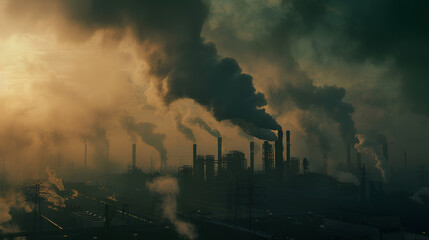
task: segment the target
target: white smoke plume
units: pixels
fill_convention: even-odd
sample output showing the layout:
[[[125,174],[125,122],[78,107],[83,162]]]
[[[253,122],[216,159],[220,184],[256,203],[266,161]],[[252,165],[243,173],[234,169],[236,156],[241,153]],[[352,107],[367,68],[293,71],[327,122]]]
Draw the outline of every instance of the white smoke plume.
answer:
[[[358,137],[359,142],[354,145],[356,150],[360,153],[369,155],[373,157],[376,162],[375,167],[380,170],[381,173],[384,181],[386,182],[389,178],[389,171],[388,164],[382,153],[380,149],[380,144],[377,142],[368,138],[362,134],[357,134],[357,139]]]
[[[206,131],[210,134],[215,137],[221,137],[221,136],[220,132],[216,129],[209,126],[206,121],[199,117],[195,117],[191,119],[190,118],[189,122],[194,125],[197,125],[202,129]]]
[[[186,138],[187,139],[193,143],[197,142],[193,133],[192,129],[185,125],[184,125],[182,116],[180,113],[176,112],[175,114],[174,112],[174,120],[177,128]]]
[[[56,171],[48,167],[44,170],[47,172],[48,176],[48,183],[44,185],[43,193],[43,197],[50,203],[57,207],[65,207],[65,199],[58,194],[56,190],[60,191],[64,191],[65,190],[63,182],[61,178],[57,177],[56,172]]]
[[[77,198],[79,196],[79,192],[77,190],[73,189],[72,190],[73,194],[70,196],[74,199]]]
[[[65,190],[62,179],[58,177],[57,178],[56,171],[52,169],[49,168],[49,167],[45,167],[47,168],[45,169],[48,175],[48,180],[50,184],[55,186],[59,191],[63,191]]]
[[[429,188],[427,187],[423,187],[417,191],[411,196],[409,198],[413,201],[423,205],[424,203],[421,197],[424,196],[429,198]]]
[[[179,187],[176,179],[171,177],[159,177],[151,182],[146,183],[146,185],[150,191],[162,195],[162,200],[163,216],[167,218],[175,227],[176,231],[181,235],[189,239],[196,239],[198,236],[195,229],[194,225],[185,221],[178,219],[177,214],[177,204],[176,199],[179,192]]]

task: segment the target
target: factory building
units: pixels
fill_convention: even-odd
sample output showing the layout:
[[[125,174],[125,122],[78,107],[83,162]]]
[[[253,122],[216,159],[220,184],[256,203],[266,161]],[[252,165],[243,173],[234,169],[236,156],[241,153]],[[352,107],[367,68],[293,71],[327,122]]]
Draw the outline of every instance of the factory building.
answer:
[[[263,168],[265,176],[272,176],[273,174],[273,164],[274,162],[273,149],[272,145],[267,141],[264,141],[262,148],[262,154]]]
[[[290,158],[291,154],[290,145],[291,147],[290,138],[290,132],[288,129],[286,132],[286,161],[284,165],[284,168],[285,176],[289,176],[290,174]]]
[[[223,156],[224,163],[225,161],[227,165],[227,173],[229,177],[233,177],[234,178],[239,176],[247,167],[247,161],[243,152],[237,151],[230,151],[230,152],[224,155]]]
[[[193,171],[194,179],[198,182],[203,182],[205,179],[205,169],[204,165],[205,161],[205,157],[202,155],[197,155],[195,159],[195,162],[193,166]]]
[[[179,167],[178,172],[178,178],[186,184],[190,184],[192,181],[193,167],[190,165],[185,165],[181,167]]]
[[[281,180],[283,176],[283,132],[282,130],[278,130],[278,137],[276,141],[275,142],[275,176],[277,180]]]
[[[218,168],[218,176],[222,175],[223,170],[222,157],[222,137],[218,137],[218,162],[217,160]]]
[[[253,175],[254,172],[254,143],[252,140],[250,143],[250,170]]]
[[[206,155],[205,160],[206,168],[205,166],[206,172],[206,181],[208,182],[212,182],[214,180],[215,170],[215,156],[213,155]]]
[[[290,175],[293,176],[298,175],[300,172],[300,159],[296,157],[291,157],[290,162]]]

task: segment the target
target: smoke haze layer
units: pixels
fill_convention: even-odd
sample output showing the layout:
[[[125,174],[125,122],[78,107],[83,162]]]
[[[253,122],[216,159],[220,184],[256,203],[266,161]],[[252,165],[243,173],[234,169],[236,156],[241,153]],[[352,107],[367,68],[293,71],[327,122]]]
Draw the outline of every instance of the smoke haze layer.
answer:
[[[273,139],[273,135],[270,130],[277,130],[281,128],[270,114],[263,108],[267,103],[265,96],[254,88],[251,76],[243,73],[237,61],[232,58],[220,58],[214,44],[205,42],[201,35],[201,30],[208,13],[208,8],[201,0],[182,0],[178,1],[168,0],[151,2],[132,0],[123,1],[103,0],[79,1],[50,1],[44,0],[40,5],[47,4],[57,6],[57,10],[63,10],[63,20],[68,21],[89,34],[101,29],[113,29],[120,32],[131,28],[135,35],[142,45],[142,54],[150,66],[150,72],[157,80],[158,91],[167,105],[181,98],[191,98],[211,112],[218,121],[229,120],[249,134],[262,139]],[[24,14],[41,9],[30,9],[25,0],[9,1],[9,8]]]

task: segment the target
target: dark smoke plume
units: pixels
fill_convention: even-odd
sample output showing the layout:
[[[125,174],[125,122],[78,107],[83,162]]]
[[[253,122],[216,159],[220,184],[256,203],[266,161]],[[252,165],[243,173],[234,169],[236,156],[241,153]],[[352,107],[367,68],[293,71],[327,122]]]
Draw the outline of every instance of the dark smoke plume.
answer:
[[[156,125],[152,123],[148,122],[142,122],[136,123],[134,117],[127,115],[129,116],[124,116],[121,120],[122,125],[133,140],[135,140],[136,135],[140,136],[141,140],[145,143],[155,148],[160,154],[161,162],[167,162],[167,151],[164,145],[164,141],[166,137],[165,134],[159,133],[154,132]]]
[[[93,33],[100,29],[115,29],[121,31],[131,28],[143,47],[148,48],[146,59],[150,66],[150,71],[159,81],[158,85],[159,91],[165,103],[169,104],[178,99],[190,98],[210,111],[218,121],[227,120],[238,126],[250,135],[263,139],[276,139],[271,130],[281,129],[273,117],[268,114],[263,107],[267,105],[266,97],[254,88],[252,76],[243,73],[235,58],[220,58],[214,43],[206,43],[201,36],[201,30],[208,13],[208,8],[202,0],[166,0],[152,1],[130,0],[89,0],[85,1],[65,0],[43,0],[42,2],[57,3],[60,7],[69,21],[78,25],[87,32]],[[9,7],[17,9],[26,7],[26,0],[9,1]]]
[[[426,78],[429,74],[429,43],[429,2],[416,0],[401,0],[395,1],[387,0],[373,1],[369,0],[359,1],[349,1],[345,2],[340,0],[321,1],[307,0],[294,0],[291,5],[284,1],[285,6],[289,7],[291,14],[284,19],[273,32],[271,46],[276,46],[276,49],[290,49],[290,40],[302,37],[309,37],[313,40],[312,44],[314,52],[320,57],[327,56],[334,56],[351,63],[363,63],[368,61],[377,65],[386,63],[390,70],[390,74],[401,79],[400,90],[410,109],[425,116],[429,116],[429,96],[426,91],[429,87],[429,82]],[[280,45],[272,45],[273,42],[282,44],[283,48],[279,48]],[[279,51],[283,55],[286,51]],[[326,35],[331,37],[326,39]]]
[[[215,137],[221,137],[221,136],[220,132],[216,129],[210,127],[203,119],[199,117],[196,117],[189,120],[191,124],[196,125],[197,125],[202,129],[206,131],[210,134]]]
[[[345,89],[334,86],[328,86],[318,87],[314,86],[312,82],[308,81],[309,84],[303,84],[298,87],[291,84],[286,84],[284,88],[277,88],[276,90],[272,89],[269,97],[273,99],[273,103],[282,106],[282,103],[292,99],[298,108],[305,110],[310,110],[314,108],[322,109],[328,117],[338,123],[341,136],[344,142],[348,143],[352,143],[356,142],[356,130],[351,115],[353,113],[354,109],[352,105],[344,102],[343,99],[345,96]],[[312,135],[315,133],[320,136],[322,132],[316,125],[308,126],[308,122],[304,121],[302,124],[306,123],[307,126],[302,125],[304,129],[309,130],[308,134]]]
[[[197,142],[196,141],[194,134],[191,128],[188,127],[183,124],[183,119],[181,114],[179,113],[174,113],[174,118],[176,126],[178,130],[179,131],[190,141],[193,143]]]
[[[325,135],[321,129],[320,125],[316,119],[308,114],[304,114],[299,117],[299,121],[301,126],[304,130],[304,131],[307,135],[307,140],[312,143],[313,143],[318,146],[319,150],[323,153],[327,153],[331,151],[331,146],[327,136]]]

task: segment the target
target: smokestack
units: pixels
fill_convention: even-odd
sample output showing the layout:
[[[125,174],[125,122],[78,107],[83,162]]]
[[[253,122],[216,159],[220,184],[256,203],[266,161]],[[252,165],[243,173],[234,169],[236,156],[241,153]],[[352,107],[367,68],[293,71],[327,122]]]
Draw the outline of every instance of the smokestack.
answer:
[[[136,143],[132,144],[132,169],[131,169],[133,173],[135,172],[136,168],[136,144],[134,144]]]
[[[286,172],[289,176],[290,174],[290,158],[291,154],[290,145],[291,145],[290,140],[290,132],[288,129],[286,132]]]
[[[85,146],[84,161],[84,167],[86,170],[87,166],[87,142],[85,142]]]
[[[251,173],[254,173],[254,143],[252,140],[250,143],[250,167]]]
[[[283,175],[283,132],[282,130],[278,130],[278,137],[276,141],[275,142],[275,174],[278,180],[281,180]]]
[[[383,156],[386,162],[386,163],[388,167],[389,162],[388,151],[388,144],[386,143],[384,143],[382,147],[383,147]]]
[[[194,170],[193,171],[195,175],[196,163],[197,147],[197,145],[195,144],[193,144],[193,168]]]
[[[222,137],[218,137],[218,177],[222,172],[222,167],[223,169],[222,162]]]
[[[362,156],[360,152],[357,152],[357,156],[356,154],[357,160],[357,168],[358,170],[362,168],[361,156]]]
[[[347,152],[347,168],[350,169],[351,165],[351,147],[350,143],[348,143],[346,144]]]

